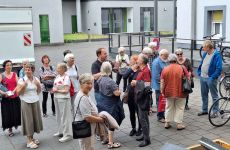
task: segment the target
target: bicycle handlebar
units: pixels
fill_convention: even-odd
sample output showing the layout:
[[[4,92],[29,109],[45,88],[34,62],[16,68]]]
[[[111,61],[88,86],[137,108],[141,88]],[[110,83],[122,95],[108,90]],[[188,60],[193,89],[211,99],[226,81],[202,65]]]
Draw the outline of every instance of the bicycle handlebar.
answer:
[[[217,33],[210,35],[202,37],[205,39],[208,38],[210,39],[214,36],[218,34]]]

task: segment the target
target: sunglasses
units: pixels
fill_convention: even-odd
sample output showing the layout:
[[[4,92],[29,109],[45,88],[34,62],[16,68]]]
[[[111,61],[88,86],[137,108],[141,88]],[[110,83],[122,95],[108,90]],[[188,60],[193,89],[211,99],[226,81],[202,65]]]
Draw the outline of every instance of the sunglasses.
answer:
[[[180,53],[178,54],[175,55],[181,56],[184,54],[182,53]]]

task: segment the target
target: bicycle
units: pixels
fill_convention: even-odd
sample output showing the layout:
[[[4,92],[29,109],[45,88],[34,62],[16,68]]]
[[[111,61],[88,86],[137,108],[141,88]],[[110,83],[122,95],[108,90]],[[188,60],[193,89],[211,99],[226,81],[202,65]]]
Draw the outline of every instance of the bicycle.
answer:
[[[230,119],[230,64],[224,64],[223,66],[223,70],[224,74],[220,81],[219,86],[219,91],[221,98],[220,98],[213,103],[209,111],[209,121],[213,126],[220,127],[226,124]],[[214,112],[212,111],[214,110],[213,108],[215,107],[218,106],[218,110]]]
[[[230,62],[230,47],[224,46],[222,44],[225,38],[221,37],[223,38],[215,39],[211,38],[213,37],[217,34],[213,34],[213,35],[203,37],[203,39],[210,40],[214,43],[214,48],[217,48],[221,54],[222,58],[222,60],[224,63],[229,62]],[[203,46],[201,46],[199,50],[200,57],[202,58],[203,54],[204,50],[203,52]]]

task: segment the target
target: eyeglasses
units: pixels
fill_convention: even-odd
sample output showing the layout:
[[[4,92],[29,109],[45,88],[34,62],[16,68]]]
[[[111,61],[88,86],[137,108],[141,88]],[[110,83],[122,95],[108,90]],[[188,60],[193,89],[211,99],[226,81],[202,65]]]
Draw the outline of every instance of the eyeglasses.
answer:
[[[175,55],[182,56],[183,54],[183,53],[179,53]]]

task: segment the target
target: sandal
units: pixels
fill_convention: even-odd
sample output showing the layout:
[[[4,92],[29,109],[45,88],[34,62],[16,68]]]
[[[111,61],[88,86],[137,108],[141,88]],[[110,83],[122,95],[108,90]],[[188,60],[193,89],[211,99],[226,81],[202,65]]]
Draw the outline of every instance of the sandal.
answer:
[[[177,126],[177,130],[182,130],[186,128],[183,124],[178,124]]]
[[[35,139],[31,140],[37,145],[41,144],[40,143],[39,140]]]
[[[108,149],[118,148],[122,145],[119,143],[111,143],[113,144],[108,144]]]
[[[14,133],[13,132],[9,132],[8,136],[9,134],[9,137],[13,137],[14,135]]]
[[[29,143],[27,143],[27,148],[35,149],[38,148],[38,145],[36,144],[32,141]]]
[[[165,124],[165,129],[167,129],[171,128],[171,126],[167,121]]]

